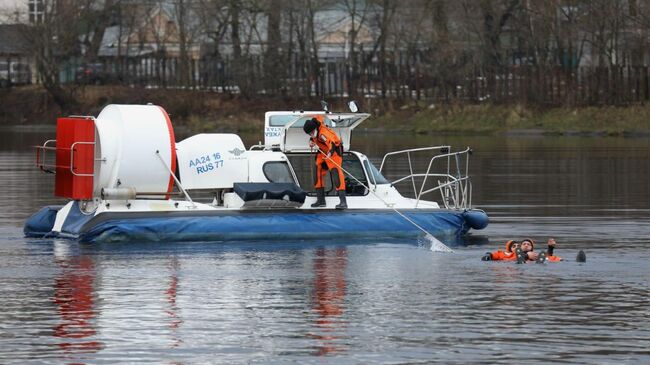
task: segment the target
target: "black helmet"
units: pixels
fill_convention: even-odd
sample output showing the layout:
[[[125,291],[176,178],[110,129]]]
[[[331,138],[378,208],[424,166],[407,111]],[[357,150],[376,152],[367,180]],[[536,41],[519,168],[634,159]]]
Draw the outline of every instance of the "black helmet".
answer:
[[[312,118],[312,119],[306,121],[303,127],[304,132],[308,134],[311,134],[314,130],[318,128],[319,124],[319,122],[316,118]]]

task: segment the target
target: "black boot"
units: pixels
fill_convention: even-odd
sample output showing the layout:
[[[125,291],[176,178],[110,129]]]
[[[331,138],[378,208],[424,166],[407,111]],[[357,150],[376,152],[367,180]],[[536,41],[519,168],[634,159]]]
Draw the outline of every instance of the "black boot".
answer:
[[[315,203],[311,204],[311,207],[325,207],[326,205],[325,196],[325,192],[324,188],[320,188],[316,189],[317,196],[317,200]]]
[[[340,204],[336,205],[336,207],[335,208],[339,210],[347,209],[346,195],[345,190],[339,190],[338,193],[340,200]]]

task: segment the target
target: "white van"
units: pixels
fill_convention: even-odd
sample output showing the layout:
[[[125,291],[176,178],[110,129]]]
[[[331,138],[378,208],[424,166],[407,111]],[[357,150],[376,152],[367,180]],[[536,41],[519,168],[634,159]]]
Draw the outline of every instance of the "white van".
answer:
[[[31,83],[31,71],[29,65],[25,63],[17,62],[0,62],[0,87],[7,87],[10,85],[14,85],[27,84]]]

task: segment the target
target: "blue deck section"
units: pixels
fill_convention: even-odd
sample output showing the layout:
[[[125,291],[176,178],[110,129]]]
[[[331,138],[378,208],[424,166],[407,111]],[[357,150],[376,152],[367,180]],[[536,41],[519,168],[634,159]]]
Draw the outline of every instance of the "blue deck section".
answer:
[[[25,223],[25,234],[32,237],[39,236],[70,238],[89,243],[100,242],[111,242],[148,241],[152,242],[173,241],[206,241],[296,239],[351,237],[396,237],[415,236],[423,232],[398,214],[391,210],[317,210],[305,211],[295,210],[267,211],[153,212],[149,213],[107,212],[94,216],[82,214],[75,202],[62,228],[62,232],[57,234],[47,233],[45,225],[51,223],[51,210],[47,215],[47,222],[43,222],[43,214],[37,214]],[[404,214],[431,234],[441,237],[458,237],[464,234],[471,228],[479,229],[487,226],[487,215],[481,211],[417,210],[403,210]],[[32,232],[30,227],[36,227]]]

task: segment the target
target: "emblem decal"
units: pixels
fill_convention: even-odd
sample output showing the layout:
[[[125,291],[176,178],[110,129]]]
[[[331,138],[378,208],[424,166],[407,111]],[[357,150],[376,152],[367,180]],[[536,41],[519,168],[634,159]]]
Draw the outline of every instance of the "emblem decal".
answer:
[[[244,153],[246,151],[241,149],[235,148],[232,150],[228,150],[228,152],[236,156],[237,157]]]

